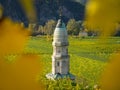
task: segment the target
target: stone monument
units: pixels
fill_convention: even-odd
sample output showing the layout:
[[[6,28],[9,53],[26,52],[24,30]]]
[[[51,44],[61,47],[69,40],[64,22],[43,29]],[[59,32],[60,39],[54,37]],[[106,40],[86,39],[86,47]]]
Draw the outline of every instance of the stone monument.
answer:
[[[75,76],[71,74],[70,75],[69,69],[70,71],[70,66],[69,61],[70,63],[69,59],[70,61],[70,56],[68,54],[68,44],[69,46],[67,31],[65,25],[62,20],[62,18],[59,19],[54,32],[52,46],[53,44],[53,48],[52,63],[52,73],[47,74],[46,77],[49,79],[54,79],[52,80],[63,78],[69,78],[73,80],[75,79]]]

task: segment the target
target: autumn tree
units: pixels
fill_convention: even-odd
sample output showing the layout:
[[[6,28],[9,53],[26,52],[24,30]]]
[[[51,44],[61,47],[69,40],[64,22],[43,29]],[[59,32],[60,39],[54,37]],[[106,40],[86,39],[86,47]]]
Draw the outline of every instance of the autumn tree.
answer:
[[[44,27],[41,25],[39,25],[38,29],[38,33],[42,35],[44,35]]]
[[[67,28],[69,36],[70,35],[78,35],[82,27],[81,24],[82,26],[82,22],[81,21],[77,21],[74,19],[70,19],[67,24]]]
[[[52,35],[54,31],[56,25],[56,21],[54,20],[50,20],[45,24],[44,29],[44,33],[47,35]]]
[[[70,19],[67,24],[67,28],[69,36],[70,34],[71,36],[75,25],[75,21],[76,23],[75,19]]]
[[[38,26],[38,25],[34,23],[30,23],[28,27],[29,31],[30,29],[31,35],[35,36],[37,34]]]

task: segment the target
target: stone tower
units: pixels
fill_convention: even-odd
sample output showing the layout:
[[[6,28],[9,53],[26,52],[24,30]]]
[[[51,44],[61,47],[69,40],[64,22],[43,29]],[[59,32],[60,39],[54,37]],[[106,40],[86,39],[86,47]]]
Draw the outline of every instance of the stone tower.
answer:
[[[68,54],[68,44],[69,46],[67,31],[65,25],[62,20],[61,18],[59,19],[54,32],[53,39],[53,44],[52,42],[53,48],[52,63],[52,73],[47,74],[46,77],[49,79],[56,79],[60,78],[69,77],[71,79],[75,79],[75,76],[69,73],[69,65],[70,67],[69,62],[70,56]]]

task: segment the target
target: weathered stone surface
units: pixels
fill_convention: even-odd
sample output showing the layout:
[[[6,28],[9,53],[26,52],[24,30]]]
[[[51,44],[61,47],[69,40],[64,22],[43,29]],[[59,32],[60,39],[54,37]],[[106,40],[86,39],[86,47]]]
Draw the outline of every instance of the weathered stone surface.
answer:
[[[57,47],[58,46],[68,46],[70,44],[67,42],[53,42],[52,45]]]
[[[57,60],[64,59],[69,59],[70,56],[68,55],[60,55],[62,54],[53,56],[51,57]]]
[[[60,73],[56,74],[49,73],[45,76],[49,79],[54,80],[65,78],[70,78],[71,80],[75,80],[75,76],[74,75],[70,73],[66,74],[58,74]]]
[[[47,74],[46,77],[49,79],[56,80],[54,79],[64,78],[66,77],[71,79],[75,79],[75,76],[69,73],[69,66],[70,68],[69,63],[69,61],[70,57],[68,53],[68,47],[69,43],[68,40],[67,31],[65,27],[65,25],[61,19],[59,19],[56,27],[54,32],[53,43],[52,42],[53,48],[52,63],[52,73]]]

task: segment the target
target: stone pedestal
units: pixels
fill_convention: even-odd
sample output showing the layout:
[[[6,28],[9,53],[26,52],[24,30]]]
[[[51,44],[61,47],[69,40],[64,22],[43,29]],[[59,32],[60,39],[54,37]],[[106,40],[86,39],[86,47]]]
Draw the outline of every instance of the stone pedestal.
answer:
[[[68,78],[72,80],[75,80],[75,76],[69,73],[67,74],[56,74],[48,73],[46,76],[48,79],[55,80],[66,78]]]

